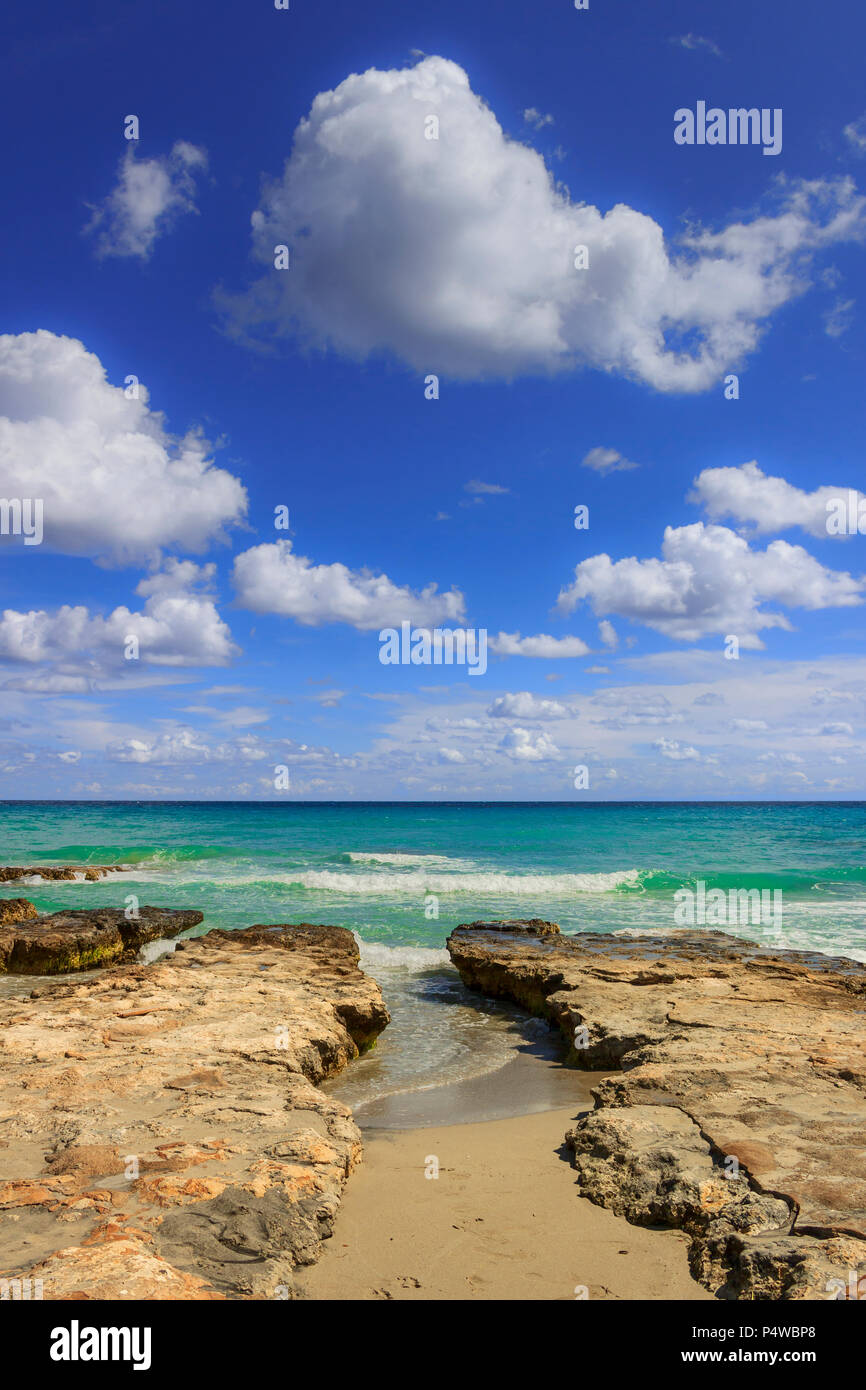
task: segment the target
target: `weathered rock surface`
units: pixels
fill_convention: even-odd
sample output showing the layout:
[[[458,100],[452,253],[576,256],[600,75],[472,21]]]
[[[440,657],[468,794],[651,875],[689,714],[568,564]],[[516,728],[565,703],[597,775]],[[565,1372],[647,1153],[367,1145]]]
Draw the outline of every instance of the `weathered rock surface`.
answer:
[[[13,924],[38,918],[39,914],[33,903],[23,898],[14,898],[10,899],[0,899],[0,925]]]
[[[38,877],[48,881],[72,881],[80,877],[88,881],[95,881],[107,877],[109,873],[123,871],[124,866],[120,865],[98,866],[86,865],[81,866],[28,867],[8,866],[0,866],[0,882],[13,882],[28,877]]]
[[[257,927],[185,941],[155,964],[113,967],[84,980],[40,982],[39,1000],[0,1000],[0,1171],[11,1176],[0,1182],[0,1261],[3,1277],[42,1280],[44,1298],[291,1298],[294,1268],[314,1260],[333,1223],[343,1185],[361,1153],[361,1138],[347,1107],[315,1088],[372,1042],[389,1020],[378,986],[358,969],[358,949],[350,931],[324,926]]]
[[[619,1071],[594,1089],[596,1107],[567,1134],[582,1194],[637,1223],[674,1225],[690,1233],[692,1273],[722,1298],[831,1298],[866,1262],[866,968],[851,961],[766,949],[716,932],[676,932],[660,937],[561,936],[553,923],[536,933],[517,925],[478,923],[456,929],[447,943],[451,957],[468,988],[510,999],[557,1024],[572,1044],[577,1065]]]
[[[128,918],[121,909],[79,909],[42,915],[25,899],[7,900],[3,904],[6,909],[18,907],[11,915],[0,915],[0,973],[51,975],[80,971],[133,958],[143,944],[161,938],[171,938],[204,920],[201,912],[141,907],[134,918]]]

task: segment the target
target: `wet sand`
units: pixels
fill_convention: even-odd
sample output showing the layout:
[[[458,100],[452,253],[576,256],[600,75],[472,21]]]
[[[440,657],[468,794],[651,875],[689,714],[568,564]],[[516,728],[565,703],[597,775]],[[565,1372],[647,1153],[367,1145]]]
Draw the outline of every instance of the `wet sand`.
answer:
[[[481,1078],[385,1098],[358,1109],[355,1118],[364,1130],[365,1159],[348,1182],[334,1233],[317,1265],[298,1275],[299,1296],[317,1300],[707,1300],[712,1296],[689,1276],[686,1239],[680,1232],[639,1229],[579,1196],[562,1137],[577,1116],[592,1105],[589,1089],[600,1076],[569,1069],[527,1049],[498,1071]]]

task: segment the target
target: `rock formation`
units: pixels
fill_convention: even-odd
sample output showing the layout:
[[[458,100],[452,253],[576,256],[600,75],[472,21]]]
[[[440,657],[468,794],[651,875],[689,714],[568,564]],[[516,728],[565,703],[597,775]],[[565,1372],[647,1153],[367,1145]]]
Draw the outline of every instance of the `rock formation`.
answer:
[[[0,1182],[0,1245],[6,1278],[41,1280],[44,1299],[180,1299],[293,1297],[293,1269],[314,1260],[334,1221],[343,1185],[361,1153],[360,1134],[347,1107],[320,1092],[316,1086],[371,1044],[389,1020],[378,986],[358,969],[358,949],[350,931],[326,926],[257,927],[179,942],[174,953],[148,966],[114,966],[85,979],[40,981],[39,998],[0,998],[0,1171],[11,1176]]]
[[[595,1106],[567,1135],[581,1194],[638,1224],[675,1226],[690,1234],[692,1273],[720,1297],[750,1299],[824,1299],[841,1296],[866,1270],[866,969],[855,962],[763,948],[719,933],[679,931],[657,937],[561,936],[555,924],[519,922],[461,925],[447,941],[451,958],[468,988],[512,1000],[557,1024],[571,1044],[576,1065],[615,1072],[594,1089]]]
[[[0,973],[51,975],[73,972],[133,959],[143,944],[161,938],[171,938],[203,921],[203,913],[196,911],[168,910],[145,906],[138,909],[136,915],[128,918],[121,909],[79,909],[39,915],[34,906],[25,899],[7,899],[0,902]]]
[[[123,865],[98,866],[86,865],[80,866],[30,867],[0,866],[0,882],[14,882],[26,877],[38,877],[48,881],[73,881],[80,877],[87,881],[97,881],[110,873],[123,871]]]

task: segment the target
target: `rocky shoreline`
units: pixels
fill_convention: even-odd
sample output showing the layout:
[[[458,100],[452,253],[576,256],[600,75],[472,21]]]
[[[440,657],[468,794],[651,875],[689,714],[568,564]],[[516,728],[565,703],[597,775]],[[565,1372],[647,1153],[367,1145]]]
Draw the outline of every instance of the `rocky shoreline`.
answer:
[[[471,923],[455,930],[446,945],[466,986],[484,994],[511,1000],[558,1025],[570,1043],[578,1066],[618,1072],[592,1090],[596,1106],[567,1133],[580,1194],[637,1224],[675,1227],[689,1234],[691,1273],[718,1297],[742,1299],[829,1299],[863,1294],[866,1283],[866,968],[851,961],[768,949],[715,932],[674,932],[656,937],[560,936],[557,924],[536,921]]]
[[[32,997],[0,999],[0,1168],[12,1177],[0,1183],[0,1243],[3,1278],[29,1280],[45,1299],[269,1299],[293,1297],[295,1268],[317,1259],[322,1239],[330,1235],[345,1181],[361,1154],[361,1137],[347,1107],[318,1091],[318,1084],[372,1044],[390,1019],[377,985],[360,971],[355,938],[343,927],[303,926],[256,927],[178,942],[175,951],[150,965],[114,965],[77,980],[40,979]]]
[[[0,1278],[32,1281],[46,1299],[267,1299],[296,1297],[295,1270],[315,1261],[333,1228],[345,1182],[361,1156],[361,1136],[348,1107],[318,1088],[374,1043],[390,1019],[377,984],[362,973],[352,932],[331,925],[257,926],[177,941],[172,952],[147,965],[133,959],[142,945],[199,924],[202,914],[143,907],[131,919],[115,908],[40,914],[25,898],[0,900],[0,975],[19,977],[0,1001],[0,1171]],[[461,925],[446,943],[453,963],[470,990],[511,1001],[557,1025],[569,1042],[574,1065],[610,1073],[591,1089],[595,1105],[565,1135],[581,1195],[636,1225],[675,1228],[689,1236],[691,1275],[717,1297],[731,1299],[825,1299],[866,1293],[866,969],[855,962],[767,949],[714,932],[679,931],[657,936],[561,935],[556,924],[534,919]]]

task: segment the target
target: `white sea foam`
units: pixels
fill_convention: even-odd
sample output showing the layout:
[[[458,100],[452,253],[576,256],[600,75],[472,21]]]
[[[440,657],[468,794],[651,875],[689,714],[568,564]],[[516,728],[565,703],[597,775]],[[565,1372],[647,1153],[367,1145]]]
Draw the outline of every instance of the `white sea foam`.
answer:
[[[280,876],[271,880],[302,886],[306,888],[353,895],[416,894],[431,892],[438,894],[493,894],[505,896],[554,895],[566,897],[576,894],[611,892],[621,885],[637,883],[639,874],[637,869],[606,873],[564,874],[510,874],[495,872],[475,872],[465,873],[416,871],[404,873],[344,873],[316,870]]]
[[[408,946],[390,946],[383,943],[365,941],[358,933],[353,933],[360,949],[360,965],[372,972],[381,968],[390,968],[403,969],[415,973],[450,965],[450,958],[447,951],[443,949]]]
[[[455,872],[448,870],[414,870],[369,872],[346,870],[294,870],[278,872],[263,868],[257,872],[223,876],[211,873],[206,876],[184,872],[182,867],[174,873],[118,874],[112,876],[112,882],[135,881],[185,883],[213,883],[223,888],[240,888],[251,885],[278,885],[352,896],[422,896],[426,893],[496,895],[507,897],[550,896],[565,898],[582,894],[602,894],[612,892],[622,885],[639,883],[639,870],[633,869],[605,873],[563,874],[521,874],[494,872]]]
[[[380,863],[400,867],[447,865],[454,867],[470,862],[443,855],[400,852],[349,851],[343,856],[348,860],[359,863]]]
[[[277,874],[248,875],[223,881],[228,884],[240,886],[252,882],[280,884],[349,895],[377,896],[386,894],[412,896],[429,892],[440,894],[492,894],[506,896],[554,895],[563,896],[585,893],[607,893],[626,883],[637,883],[638,870],[588,874],[508,874],[493,872],[458,873],[413,871],[401,873],[364,873],[312,870]]]

